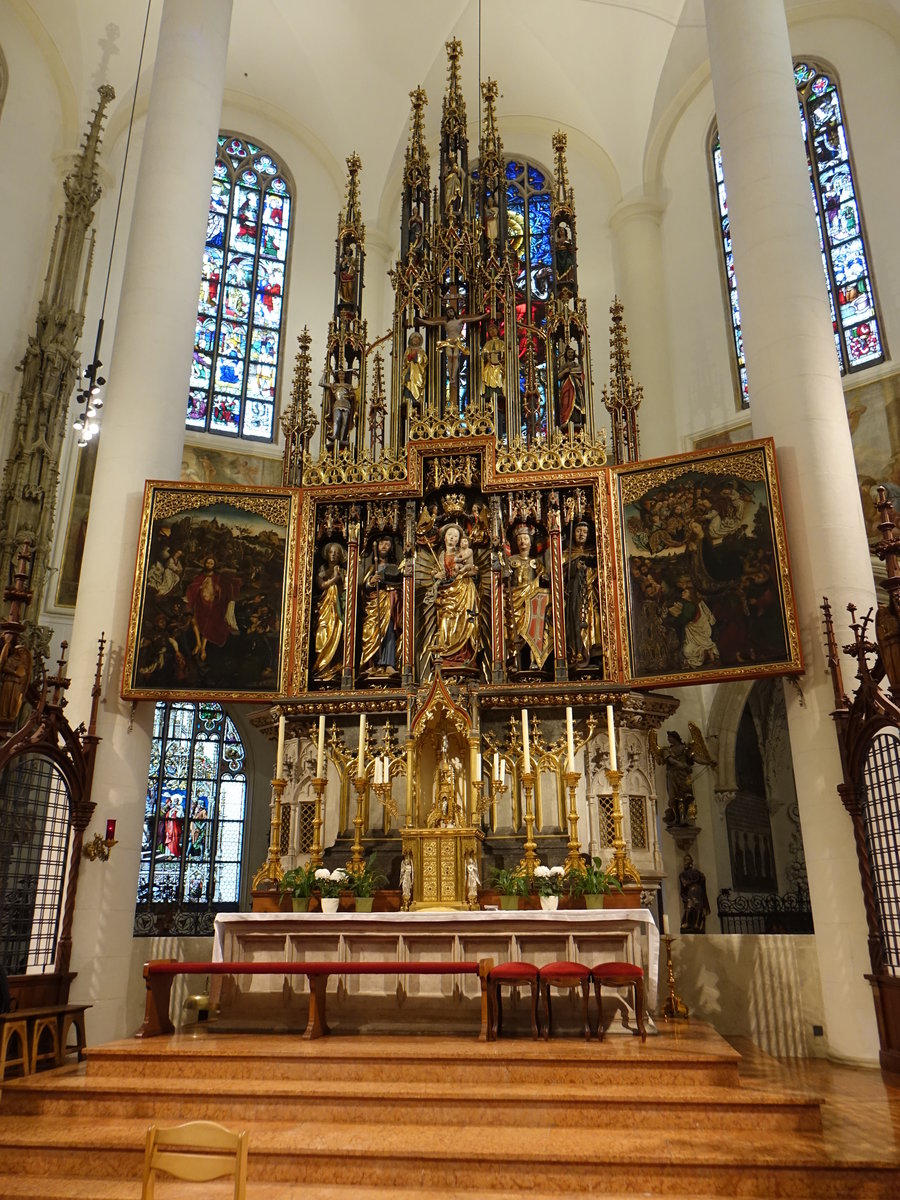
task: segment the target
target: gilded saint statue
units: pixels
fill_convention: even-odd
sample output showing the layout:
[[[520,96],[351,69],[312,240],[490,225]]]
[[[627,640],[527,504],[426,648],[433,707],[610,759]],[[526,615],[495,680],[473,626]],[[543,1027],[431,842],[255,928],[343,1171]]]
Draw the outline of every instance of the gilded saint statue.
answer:
[[[316,573],[316,585],[318,594],[316,614],[314,678],[327,682],[342,670],[342,658],[339,653],[344,628],[345,572],[346,555],[340,543],[331,542],[326,544],[322,552],[322,561]]]
[[[445,734],[441,740],[440,756],[436,765],[433,792],[433,806],[426,820],[429,828],[456,828],[464,823],[462,809],[456,795],[457,781],[457,772],[449,757],[449,746],[448,739]]]
[[[396,562],[394,539],[389,533],[382,533],[374,541],[371,561],[363,576],[361,588],[364,605],[361,655],[359,664],[361,677],[364,672],[370,676],[387,677],[397,674],[402,620],[402,574]]]
[[[533,534],[528,525],[521,522],[514,531],[516,551],[508,559],[508,591],[509,597],[508,620],[512,653],[518,670],[541,669],[552,651],[551,609],[549,588],[545,585],[550,575],[544,557],[535,553]]]
[[[596,553],[591,546],[591,525],[584,517],[574,523],[571,544],[564,555],[564,574],[566,593],[566,634],[568,658],[571,665],[585,669],[594,661],[602,661],[602,642]]]
[[[422,403],[425,391],[427,355],[422,334],[414,331],[410,336],[404,356],[401,379],[401,390],[411,415],[422,416]]]
[[[433,657],[448,665],[463,665],[473,662],[478,649],[480,600],[477,584],[478,573],[469,539],[461,526],[454,522],[442,529],[439,552],[435,558],[431,593],[435,609],[436,631],[432,647]]]

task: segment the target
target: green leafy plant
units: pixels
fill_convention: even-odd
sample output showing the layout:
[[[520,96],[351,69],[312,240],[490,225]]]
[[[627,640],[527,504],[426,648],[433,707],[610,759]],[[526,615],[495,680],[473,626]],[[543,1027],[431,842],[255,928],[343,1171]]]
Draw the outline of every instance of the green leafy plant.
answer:
[[[356,896],[365,898],[373,896],[376,891],[386,883],[386,876],[379,870],[375,869],[375,854],[373,853],[365,861],[361,870],[357,872],[353,871],[349,872],[346,888]]]
[[[565,883],[565,869],[561,866],[548,867],[542,864],[534,868],[533,878],[534,890],[541,896],[558,896],[562,893]]]
[[[492,885],[501,895],[512,896],[525,896],[528,892],[528,881],[527,876],[516,868],[495,868],[492,877]]]
[[[280,883],[280,891],[289,893],[296,898],[309,898],[318,886],[315,866],[311,864],[297,866],[285,872]]]
[[[350,876],[344,868],[338,867],[331,871],[323,867],[315,871],[315,885],[322,897],[329,898],[340,897],[342,893],[351,891]]]
[[[622,891],[621,883],[617,877],[603,867],[602,860],[598,857],[594,857],[592,861],[586,863],[581,867],[570,867],[566,874],[566,881],[570,895],[575,898],[584,895],[599,895],[606,894],[612,891]]]

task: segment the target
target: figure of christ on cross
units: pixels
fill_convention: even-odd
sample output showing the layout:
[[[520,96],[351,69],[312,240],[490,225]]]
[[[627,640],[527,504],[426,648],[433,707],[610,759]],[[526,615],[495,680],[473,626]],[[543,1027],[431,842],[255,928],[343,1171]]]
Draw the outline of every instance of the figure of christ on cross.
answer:
[[[448,394],[447,399],[448,413],[459,414],[459,380],[462,357],[470,355],[464,336],[466,324],[478,324],[487,319],[488,313],[476,316],[466,313],[460,313],[460,296],[455,284],[448,293],[445,302],[446,316],[434,318],[420,318],[415,324],[444,328],[444,337],[436,344],[446,352]]]

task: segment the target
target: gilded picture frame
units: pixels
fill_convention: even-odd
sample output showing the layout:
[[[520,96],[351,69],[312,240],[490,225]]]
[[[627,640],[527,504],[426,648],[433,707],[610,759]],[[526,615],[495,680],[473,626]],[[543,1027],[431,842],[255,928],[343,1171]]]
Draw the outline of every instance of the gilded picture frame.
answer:
[[[773,442],[768,439],[614,468],[614,519],[621,576],[619,618],[625,650],[625,681],[637,687],[664,687],[801,672],[802,661]]]
[[[148,481],[145,490],[123,678],[123,699],[215,699],[222,702],[284,699],[290,682],[294,623],[298,512],[301,493],[289,488],[265,488]]]

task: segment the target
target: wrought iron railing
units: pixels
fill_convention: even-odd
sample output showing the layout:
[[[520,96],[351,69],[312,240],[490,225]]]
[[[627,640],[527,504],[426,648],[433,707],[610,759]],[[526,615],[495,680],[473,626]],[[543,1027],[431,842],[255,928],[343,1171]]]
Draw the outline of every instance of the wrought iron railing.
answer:
[[[752,893],[733,893],[727,888],[720,891],[717,903],[717,912],[722,933],[757,934],[814,934],[814,929],[808,890],[802,886],[784,895]]]

